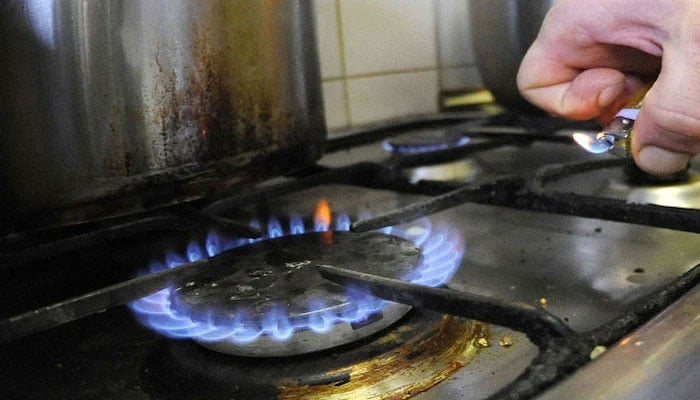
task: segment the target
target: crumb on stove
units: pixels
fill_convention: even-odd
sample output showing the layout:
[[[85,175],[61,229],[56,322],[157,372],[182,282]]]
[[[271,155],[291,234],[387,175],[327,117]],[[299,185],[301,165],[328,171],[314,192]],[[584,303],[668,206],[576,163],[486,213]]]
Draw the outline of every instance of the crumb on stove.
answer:
[[[594,347],[590,354],[590,359],[592,360],[598,357],[604,353],[607,349],[607,347],[606,346],[598,345]]]
[[[502,336],[499,341],[499,345],[502,347],[510,347],[514,344],[513,339],[508,336]]]

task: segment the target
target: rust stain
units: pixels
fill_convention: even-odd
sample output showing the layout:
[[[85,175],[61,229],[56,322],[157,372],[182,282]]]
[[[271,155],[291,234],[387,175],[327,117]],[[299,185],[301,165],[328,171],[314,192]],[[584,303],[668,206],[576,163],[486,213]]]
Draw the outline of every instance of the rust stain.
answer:
[[[280,9],[279,0],[267,0],[253,7],[248,1],[235,1],[212,3],[206,6],[204,21],[192,26],[189,47],[193,63],[175,71],[168,68],[157,53],[155,62],[158,68],[154,95],[158,102],[152,114],[160,127],[167,166],[175,166],[189,162],[198,162],[236,156],[252,152],[272,153],[276,144],[283,143],[287,146],[304,139],[295,112],[296,104],[290,104],[289,97],[285,92],[293,83],[288,75],[290,66],[279,56],[286,53],[274,14]]]
[[[107,131],[99,148],[98,166],[91,173],[104,182],[84,187],[79,193],[70,192],[50,205],[50,215],[42,213],[42,218],[54,224],[64,225],[132,213],[201,198],[212,193],[230,191],[301,166],[298,162],[310,162],[312,157],[319,157],[322,132],[308,130],[309,125],[315,127],[319,121],[313,120],[304,101],[310,88],[299,82],[299,75],[305,72],[292,58],[288,26],[280,15],[287,11],[288,3],[280,0],[231,0],[224,2],[191,2],[197,12],[192,26],[184,30],[191,36],[175,40],[165,37],[157,44],[140,49],[149,59],[132,75],[130,70],[123,84],[134,85],[134,97],[114,99],[114,107],[99,128]],[[315,105],[317,93],[310,93]],[[156,190],[157,186],[168,190]]]
[[[129,154],[125,142],[125,138],[118,130],[111,120],[108,124],[107,138],[106,136],[108,152],[105,152],[107,156],[104,161],[104,170],[107,177],[112,177],[127,176],[129,172]],[[113,107],[112,113],[116,113],[116,111]]]
[[[479,349],[475,344],[476,339],[488,335],[488,328],[482,323],[445,315],[434,335],[408,342],[387,353],[349,367],[328,372],[329,376],[350,374],[349,382],[339,385],[335,384],[315,385],[300,385],[295,382],[288,382],[280,387],[279,399],[287,400],[296,399],[340,399],[357,398],[379,400],[391,400],[406,399],[425,391],[451,376],[470,361],[477,353]]]

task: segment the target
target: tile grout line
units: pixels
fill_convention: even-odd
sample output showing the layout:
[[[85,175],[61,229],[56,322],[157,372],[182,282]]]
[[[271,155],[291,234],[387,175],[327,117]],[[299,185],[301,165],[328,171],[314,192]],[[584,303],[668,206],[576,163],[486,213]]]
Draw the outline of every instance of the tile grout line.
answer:
[[[466,68],[470,68],[477,67],[477,65],[474,61],[473,63],[459,64],[445,64],[440,66],[440,69],[451,69]]]
[[[438,109],[442,108],[441,100],[441,96],[440,94],[442,90],[444,81],[443,70],[443,66],[441,62],[441,58],[442,54],[440,42],[440,17],[441,17],[439,1],[433,2],[434,8],[434,22],[433,31],[435,44],[436,54],[437,84],[437,93],[436,93]]]
[[[348,80],[368,78],[387,76],[405,74],[436,71],[438,68],[430,67],[421,67],[417,68],[407,69],[387,70],[379,72],[357,74],[349,75],[345,75],[333,77],[328,77],[323,79],[324,82],[332,82],[342,80]]]
[[[342,85],[344,105],[343,105],[346,122],[346,126],[352,126],[350,101],[349,96],[348,82],[346,61],[345,52],[345,46],[343,32],[341,9],[341,0],[335,0],[335,13],[337,29],[337,35],[339,47],[339,51],[341,74],[340,78]]]

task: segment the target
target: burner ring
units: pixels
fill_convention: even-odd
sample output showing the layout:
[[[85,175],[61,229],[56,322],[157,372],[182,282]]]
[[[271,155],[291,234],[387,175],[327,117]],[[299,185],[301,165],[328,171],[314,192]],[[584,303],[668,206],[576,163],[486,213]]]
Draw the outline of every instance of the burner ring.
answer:
[[[388,302],[358,293],[324,279],[314,266],[322,264],[330,264],[405,280],[421,262],[420,249],[409,240],[376,232],[361,233],[327,231],[280,237],[259,242],[234,250],[240,253],[236,259],[236,271],[222,279],[192,281],[171,290],[171,302],[173,310],[196,321],[218,326],[235,326],[233,335],[218,338],[216,333],[195,338],[198,343],[213,350],[230,354],[261,357],[286,356],[311,352],[341,345],[373,334],[394,323],[410,310],[409,306]]]
[[[270,358],[246,358],[216,354],[189,342],[170,342],[153,352],[147,362],[144,374],[147,391],[156,398],[195,397],[218,398],[353,399],[390,399],[411,397],[441,382],[469,363],[480,350],[476,340],[490,335],[488,327],[478,322],[424,310],[413,310],[392,328],[359,341],[332,349],[294,358],[294,362]]]

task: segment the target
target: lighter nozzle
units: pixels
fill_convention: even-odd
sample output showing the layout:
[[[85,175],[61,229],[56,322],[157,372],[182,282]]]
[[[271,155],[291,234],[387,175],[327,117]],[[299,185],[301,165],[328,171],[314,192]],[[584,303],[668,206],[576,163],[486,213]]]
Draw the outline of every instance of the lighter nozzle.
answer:
[[[579,132],[573,134],[574,141],[587,151],[591,153],[598,154],[609,152],[614,155],[624,157],[629,155],[631,139],[633,130],[634,119],[629,117],[630,113],[626,113],[623,109],[604,130],[595,134]]]

